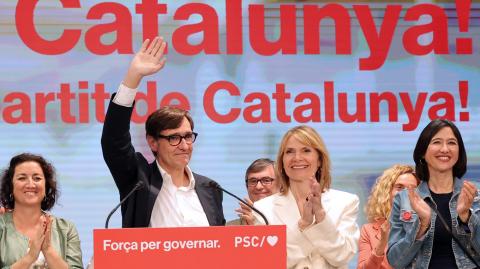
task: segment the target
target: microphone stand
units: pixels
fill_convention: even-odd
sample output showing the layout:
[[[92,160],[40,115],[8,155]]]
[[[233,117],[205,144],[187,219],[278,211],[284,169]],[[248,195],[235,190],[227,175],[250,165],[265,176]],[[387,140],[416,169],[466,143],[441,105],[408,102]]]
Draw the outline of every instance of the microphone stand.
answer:
[[[105,224],[105,229],[109,229],[108,228],[109,221],[114,212],[130,197],[133,193],[139,189],[143,188],[145,185],[143,181],[138,181],[135,185],[133,189],[119,202],[115,208],[111,211],[107,217]]]
[[[246,202],[245,201],[234,194],[228,191],[221,187],[218,183],[214,181],[211,181],[205,184],[209,187],[210,187],[218,189],[226,193],[235,198],[243,204],[245,205],[261,216],[267,226],[269,223],[267,219],[264,214],[257,209]]]

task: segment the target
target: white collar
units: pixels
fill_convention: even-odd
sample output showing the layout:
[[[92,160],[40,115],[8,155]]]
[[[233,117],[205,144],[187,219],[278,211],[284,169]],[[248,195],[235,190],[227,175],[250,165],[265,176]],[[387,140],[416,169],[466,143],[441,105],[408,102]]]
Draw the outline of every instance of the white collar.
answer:
[[[170,174],[159,164],[158,160],[155,161],[163,179],[166,183],[173,186],[172,178]],[[189,190],[194,189],[195,185],[195,180],[193,174],[191,170],[187,165],[185,168],[189,181],[189,185],[184,187],[179,187],[179,189],[183,188],[187,190]]]

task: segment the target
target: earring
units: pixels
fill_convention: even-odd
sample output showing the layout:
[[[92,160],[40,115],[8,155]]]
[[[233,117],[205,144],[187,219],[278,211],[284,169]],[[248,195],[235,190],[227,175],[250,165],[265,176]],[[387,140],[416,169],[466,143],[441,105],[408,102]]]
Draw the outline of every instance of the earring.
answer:
[[[422,157],[419,161],[420,165],[425,165],[424,157],[423,159]]]

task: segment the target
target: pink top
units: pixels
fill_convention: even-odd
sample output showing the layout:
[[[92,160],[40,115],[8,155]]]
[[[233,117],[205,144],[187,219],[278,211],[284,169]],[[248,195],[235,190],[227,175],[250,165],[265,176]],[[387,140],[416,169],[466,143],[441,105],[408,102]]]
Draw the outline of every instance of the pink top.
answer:
[[[386,253],[387,249],[385,249],[385,254],[381,256],[377,256],[374,252],[374,248],[379,243],[381,235],[381,226],[385,220],[380,220],[373,223],[369,223],[362,226],[361,231],[359,242],[359,252],[357,269],[392,269],[387,260]]]

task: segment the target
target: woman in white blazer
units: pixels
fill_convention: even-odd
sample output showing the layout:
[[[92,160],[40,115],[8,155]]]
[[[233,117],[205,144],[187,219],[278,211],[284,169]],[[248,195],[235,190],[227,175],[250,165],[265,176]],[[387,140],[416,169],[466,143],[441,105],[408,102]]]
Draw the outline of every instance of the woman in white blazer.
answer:
[[[281,191],[256,202],[254,206],[264,213],[270,224],[287,225],[287,267],[296,269],[347,268],[349,262],[357,251],[357,245],[359,238],[359,229],[356,222],[359,204],[359,200],[356,195],[341,191],[331,189],[330,160],[325,146],[320,136],[313,128],[306,126],[298,126],[287,131],[282,140],[277,157],[276,173],[281,185]],[[263,224],[262,219],[256,216],[257,224]]]

